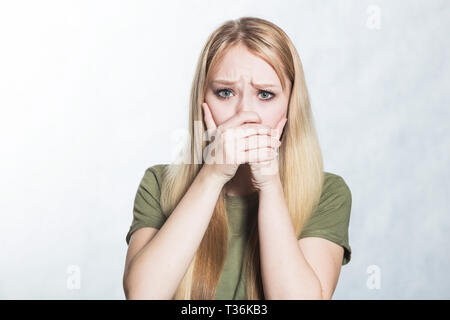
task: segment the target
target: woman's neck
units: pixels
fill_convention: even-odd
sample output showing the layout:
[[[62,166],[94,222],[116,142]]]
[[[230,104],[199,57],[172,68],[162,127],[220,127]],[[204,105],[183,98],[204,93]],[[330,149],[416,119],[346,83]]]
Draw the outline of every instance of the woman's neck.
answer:
[[[253,186],[251,182],[251,171],[250,167],[248,163],[245,163],[240,165],[235,174],[233,178],[228,181],[225,185],[225,194],[231,196],[241,196],[249,194],[257,191]]]

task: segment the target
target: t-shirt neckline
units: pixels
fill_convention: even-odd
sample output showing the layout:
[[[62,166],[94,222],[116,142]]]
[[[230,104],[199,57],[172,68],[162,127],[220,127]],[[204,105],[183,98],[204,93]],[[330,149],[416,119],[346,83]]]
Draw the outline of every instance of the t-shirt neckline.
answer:
[[[233,206],[237,206],[242,207],[240,206],[245,206],[249,203],[254,203],[259,197],[259,192],[255,191],[248,194],[242,195],[230,195],[224,194],[226,202],[230,205]]]

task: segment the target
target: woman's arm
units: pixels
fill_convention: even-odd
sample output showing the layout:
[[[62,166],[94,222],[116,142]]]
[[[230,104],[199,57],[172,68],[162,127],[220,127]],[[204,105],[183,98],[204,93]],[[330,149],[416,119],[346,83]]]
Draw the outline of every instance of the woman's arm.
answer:
[[[261,271],[265,297],[267,300],[278,299],[284,300],[293,299],[297,300],[302,299],[322,299],[322,291],[321,284],[319,279],[305,258],[299,246],[285,201],[282,186],[280,181],[276,178],[275,182],[260,190],[259,195],[258,223],[260,247]]]
[[[127,299],[172,299],[196,252],[205,233],[221,190],[225,182],[209,172],[208,166],[203,166],[184,196],[158,232],[136,255],[130,262],[125,272],[123,284],[125,293]]]

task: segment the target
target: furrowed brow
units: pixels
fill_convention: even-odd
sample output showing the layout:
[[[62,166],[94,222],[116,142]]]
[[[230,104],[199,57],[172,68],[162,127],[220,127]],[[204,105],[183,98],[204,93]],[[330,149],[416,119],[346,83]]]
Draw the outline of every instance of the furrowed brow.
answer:
[[[219,79],[211,81],[213,83],[217,83],[227,85],[233,85],[237,83],[237,81],[232,81],[226,80]],[[256,84],[252,82],[251,83],[253,87],[269,87],[278,88],[279,86],[280,85],[273,84],[267,83],[269,84]]]

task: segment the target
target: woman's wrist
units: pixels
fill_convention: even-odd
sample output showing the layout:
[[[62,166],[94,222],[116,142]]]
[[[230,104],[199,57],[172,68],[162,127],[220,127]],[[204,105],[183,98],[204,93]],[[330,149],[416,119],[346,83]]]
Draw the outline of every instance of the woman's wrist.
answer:
[[[262,195],[271,194],[275,194],[283,191],[283,189],[281,181],[278,175],[277,175],[271,180],[263,186],[260,187],[258,191],[260,196]]]
[[[216,187],[220,189],[221,190],[227,181],[222,177],[216,174],[209,166],[204,164],[200,170],[198,174],[203,182],[212,187]]]

